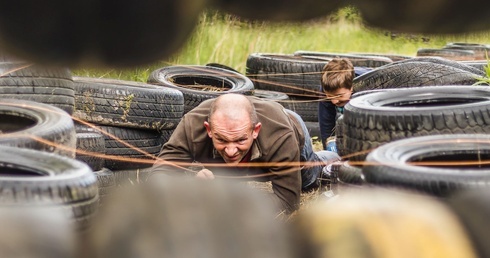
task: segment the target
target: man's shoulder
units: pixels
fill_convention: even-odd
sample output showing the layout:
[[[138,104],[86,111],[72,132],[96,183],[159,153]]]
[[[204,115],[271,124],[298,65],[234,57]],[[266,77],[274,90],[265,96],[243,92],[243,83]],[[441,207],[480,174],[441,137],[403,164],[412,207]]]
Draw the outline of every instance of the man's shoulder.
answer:
[[[271,112],[269,113],[279,112],[283,112],[284,106],[277,102],[257,97],[253,96],[247,96],[250,100],[256,109],[257,113],[261,112],[266,113]]]

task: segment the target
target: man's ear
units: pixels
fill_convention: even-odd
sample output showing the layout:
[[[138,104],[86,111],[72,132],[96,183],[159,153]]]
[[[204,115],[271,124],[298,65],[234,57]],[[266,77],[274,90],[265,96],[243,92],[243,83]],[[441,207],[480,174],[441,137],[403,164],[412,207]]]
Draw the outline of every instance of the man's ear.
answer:
[[[211,128],[209,127],[211,127],[209,123],[206,121],[204,121],[204,126],[206,129],[207,133],[210,138],[212,138]]]
[[[254,140],[255,139],[258,137],[261,127],[262,126],[260,122],[258,122],[253,129],[252,135]]]

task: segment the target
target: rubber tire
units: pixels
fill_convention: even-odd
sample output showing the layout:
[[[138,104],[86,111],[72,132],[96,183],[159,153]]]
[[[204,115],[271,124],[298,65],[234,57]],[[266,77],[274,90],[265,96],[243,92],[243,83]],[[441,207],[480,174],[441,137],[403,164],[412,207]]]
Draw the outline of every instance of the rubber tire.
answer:
[[[196,107],[205,100],[214,98],[227,93],[237,93],[247,95],[253,95],[254,85],[251,80],[244,75],[230,70],[211,66],[189,65],[187,66],[169,66],[157,69],[151,72],[148,78],[148,83],[163,86],[167,88],[177,89],[183,93],[185,103],[184,106],[184,114]],[[195,85],[204,85],[212,87],[223,91],[215,91],[195,89]]]
[[[343,115],[341,115],[337,118],[335,128],[335,141],[338,153],[341,158],[344,159],[349,158],[345,156],[348,155],[344,149],[345,147],[344,132]]]
[[[136,4],[129,2],[112,3],[98,0],[94,1],[56,1],[42,6],[34,0],[19,2],[6,1],[0,3],[0,42],[1,48],[26,60],[45,65],[58,65],[72,67],[95,68],[134,68],[169,58],[181,47],[192,33],[198,22],[200,14],[209,3],[203,0],[166,1],[150,0],[140,1]]]
[[[458,258],[463,257],[468,258],[487,257],[477,256],[464,228],[448,206],[439,200],[425,195],[416,194],[412,192],[380,188],[369,188],[365,186],[345,186],[339,195],[332,198],[320,200],[303,211],[293,221],[295,241],[295,247],[300,248],[298,257],[412,257],[424,258],[435,257]],[[486,238],[481,238],[482,243]]]
[[[126,184],[137,184],[146,182],[151,174],[152,170],[152,167],[146,167],[144,168],[128,169],[124,169],[114,170],[113,173],[115,179],[116,185],[121,186],[125,185]]]
[[[225,13],[229,13],[237,16],[240,18],[253,21],[270,21],[274,22],[295,21],[306,21],[311,19],[323,17],[330,14],[331,14],[346,4],[338,0],[330,1],[307,0],[303,1],[287,0],[275,0],[266,2],[257,0],[251,0],[247,1],[241,0],[213,0],[211,3],[212,8],[220,10]],[[315,8],[310,7],[315,6]]]
[[[77,152],[74,158],[85,163],[94,171],[100,171],[104,166],[104,161],[103,156],[106,152],[104,135],[94,132],[80,132],[80,131],[76,133],[77,142],[76,144]],[[86,151],[88,153],[82,153]]]
[[[99,205],[101,205],[102,206],[105,200],[115,189],[117,187],[114,172],[106,168],[102,168],[102,169],[93,172],[97,179],[98,190],[99,196]]]
[[[319,98],[300,97],[290,96],[290,101],[287,106],[288,108],[289,109],[295,112],[306,122],[317,122],[318,124],[318,109],[319,107],[318,102]]]
[[[7,62],[0,62],[0,98],[6,98],[28,100],[53,105],[65,111],[70,115],[73,113],[75,101],[75,93],[72,79],[72,75],[69,69],[49,66],[34,65],[26,62],[16,61],[11,61]]]
[[[475,61],[461,61],[462,64],[478,69],[481,73],[485,73],[485,67],[488,67],[489,64],[488,61],[484,60],[479,61],[477,60]]]
[[[51,105],[26,100],[8,99],[0,99],[0,130],[3,134],[0,138],[0,145],[4,145],[38,150],[47,152],[51,152],[72,158],[75,158],[76,142],[76,134],[74,124],[71,117],[64,111]]]
[[[286,101],[290,100],[289,96],[285,93],[277,91],[273,91],[256,89],[256,90],[253,91],[253,96],[264,99],[279,102],[283,101],[288,102]]]
[[[351,61],[352,65],[356,67],[365,67],[376,68],[388,64],[393,63],[393,60],[387,57],[379,56],[374,56],[349,54],[339,53],[322,52],[310,51],[299,50],[294,52],[294,55],[299,55],[304,57],[323,58],[328,61],[334,58],[345,58]]]
[[[291,233],[275,213],[271,201],[257,189],[246,188],[246,185],[235,182],[216,180],[204,181],[193,178],[182,178],[153,176],[146,182],[120,188],[107,199],[105,209],[99,214],[92,234],[88,237],[93,243],[97,254],[85,257],[117,257],[121,258],[138,257],[213,257],[217,258],[234,257],[238,258],[253,257],[276,257],[293,258],[293,244],[289,238]],[[145,243],[144,249],[134,243]],[[128,231],[127,227],[136,229]]]
[[[313,139],[311,140],[316,140],[321,141],[321,136],[320,131],[319,124],[320,123],[316,122],[305,121],[306,128],[308,129],[310,137]]]
[[[462,225],[465,227],[471,242],[475,248],[479,257],[490,257],[490,249],[487,242],[488,236],[489,238],[488,232],[490,232],[490,225],[488,222],[488,218],[490,215],[490,190],[486,188],[484,189],[477,189],[465,191],[456,194],[448,199],[446,203],[453,212],[459,219]]]
[[[475,60],[481,60],[486,61],[487,59],[488,54],[490,54],[490,45],[473,43],[455,42],[451,42],[453,43],[447,43],[444,49],[454,49],[469,50],[474,51],[475,55]]]
[[[79,230],[83,230],[89,227],[90,222],[97,209],[99,199],[96,178],[89,167],[85,164],[74,159],[54,154],[41,151],[7,146],[0,146],[0,194],[2,197],[1,205],[37,205],[44,204],[54,208],[65,207],[70,207],[71,211],[71,217]]]
[[[206,66],[215,67],[228,70],[238,73],[241,73],[236,70],[226,65],[225,65],[218,63],[207,63]]]
[[[488,11],[484,8],[475,8],[475,6],[483,6],[486,2],[482,0],[472,2],[469,6],[467,3],[458,1],[433,3],[429,8],[426,1],[420,0],[406,0],[400,1],[378,0],[370,1],[356,0],[351,3],[357,7],[365,25],[369,27],[376,27],[384,30],[404,32],[407,33],[444,35],[453,34],[459,34],[483,31],[488,30]]]
[[[482,76],[485,76],[485,73],[480,70],[468,65],[466,65],[466,62],[471,62],[469,61],[456,61],[434,56],[429,56],[431,57],[415,57],[411,59],[403,60],[392,64],[392,65],[396,65],[409,63],[414,62],[424,62],[433,63],[437,65],[443,65],[456,68],[459,69]]]
[[[77,225],[73,225],[73,219],[70,214],[72,211],[61,205],[57,208],[51,207],[47,205],[22,205],[16,206],[8,205],[0,206],[0,223],[2,227],[0,234],[0,240],[3,257],[31,257],[42,258],[65,257],[77,257],[78,253],[76,248],[79,243],[76,238],[79,234],[75,230]]]
[[[292,102],[295,100],[291,100],[289,96],[285,93],[282,92],[265,90],[255,89],[253,92],[253,96],[264,99],[277,102],[287,109],[291,109]]]
[[[362,167],[358,166],[351,165],[348,160],[343,162],[342,163],[338,169],[338,180],[343,183],[355,185],[363,185],[365,182],[364,176],[362,173]]]
[[[450,66],[429,62],[418,62],[410,60],[412,62],[406,62],[396,63],[378,68],[357,77],[353,81],[353,88],[355,92],[378,89],[409,87],[448,85],[472,85],[478,81],[476,74]]]
[[[432,87],[409,88],[375,92],[351,99],[344,109],[344,132],[345,154],[350,155],[349,159],[355,161],[363,161],[367,153],[381,145],[395,140],[424,135],[465,133],[470,134],[479,133],[484,134],[490,132],[490,111],[488,107],[490,103],[490,89],[485,86],[436,86]]]
[[[246,76],[252,80],[256,89],[283,92],[290,96],[294,95],[304,97],[319,97],[325,95],[319,91],[319,85],[321,78],[321,72],[323,68],[328,61],[318,58],[298,56],[294,55],[282,54],[253,53],[248,56],[246,63]]]
[[[475,162],[489,157],[490,153],[489,136],[481,134],[444,134],[415,137],[390,142],[372,151],[366,158],[367,163],[362,169],[366,182],[380,186],[395,186],[414,190],[439,197],[448,197],[464,189],[483,188],[490,186],[490,169],[485,165],[465,165],[464,162]],[[456,162],[457,166],[453,166],[447,162]]]
[[[442,57],[446,59],[457,61],[470,60],[475,60],[476,56],[475,52],[473,50],[469,50],[450,48],[442,48],[438,49],[428,48],[422,48],[417,50],[416,56],[418,57],[429,56],[433,56]]]
[[[76,98],[74,116],[81,120],[104,125],[128,127],[140,129],[148,129],[157,130],[174,129],[180,121],[182,117],[184,108],[184,99],[182,93],[174,89],[167,89],[144,83],[128,81],[108,79],[102,79],[83,77],[74,77]]]
[[[386,57],[390,59],[394,62],[411,59],[414,58],[411,56],[394,54],[376,53],[368,53],[356,52],[352,52],[354,53],[349,53],[353,55],[364,56],[375,56]]]
[[[124,127],[97,125],[95,129],[104,135],[106,150],[106,157],[104,167],[114,171],[125,169],[136,169],[149,167],[153,165],[152,159],[159,154],[163,144],[167,142],[173,130],[167,130],[160,132],[152,130],[147,130]],[[128,161],[113,159],[110,157],[133,159]]]

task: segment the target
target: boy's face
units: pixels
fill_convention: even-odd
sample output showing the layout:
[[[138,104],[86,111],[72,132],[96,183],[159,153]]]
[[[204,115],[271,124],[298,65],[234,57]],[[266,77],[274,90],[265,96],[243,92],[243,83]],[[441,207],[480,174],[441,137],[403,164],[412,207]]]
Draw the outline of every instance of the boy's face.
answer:
[[[335,106],[342,107],[346,105],[349,101],[351,97],[352,93],[352,89],[341,88],[337,90],[330,92],[326,92],[326,96]]]

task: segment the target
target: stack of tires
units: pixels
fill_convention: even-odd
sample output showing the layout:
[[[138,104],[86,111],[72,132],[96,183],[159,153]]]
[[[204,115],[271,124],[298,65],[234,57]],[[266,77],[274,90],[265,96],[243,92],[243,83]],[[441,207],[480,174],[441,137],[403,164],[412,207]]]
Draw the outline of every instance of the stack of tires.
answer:
[[[355,93],[349,103],[345,106],[343,115],[337,122],[337,148],[344,161],[337,166],[339,182],[342,174],[348,175],[345,183],[355,185],[370,184],[385,184],[384,170],[389,174],[402,178],[395,184],[390,178],[385,185],[409,186],[413,189],[422,190],[438,196],[445,196],[454,189],[466,188],[460,185],[480,185],[474,182],[457,183],[440,179],[426,169],[429,175],[423,176],[418,173],[399,172],[393,168],[401,165],[392,164],[394,160],[372,158],[383,150],[383,146],[399,140],[404,140],[403,144],[408,148],[417,141],[417,137],[436,135],[449,135],[461,140],[465,137],[451,135],[476,135],[480,137],[490,131],[489,122],[490,112],[486,109],[490,103],[490,92],[486,86],[473,86],[483,74],[481,70],[456,61],[439,58],[413,58],[380,67],[355,79],[354,84]],[[454,157],[440,156],[435,150],[431,150],[432,154],[417,154],[421,160],[439,161],[454,160]],[[397,156],[400,162],[410,163],[418,160],[405,154]],[[435,144],[430,140],[426,147],[421,147],[419,151],[428,150]],[[401,151],[405,147],[397,146]],[[460,154],[466,153],[461,149]]]
[[[0,64],[0,183],[0,206],[16,208],[28,206],[43,207],[61,213],[76,229],[83,230],[89,228],[91,221],[97,210],[99,198],[96,178],[89,166],[75,159],[76,145],[76,133],[74,124],[70,116],[74,109],[74,91],[71,73],[67,68],[49,67],[26,63],[21,61],[3,60]]]
[[[139,180],[143,180],[152,165],[162,146],[166,142],[181,119],[184,111],[184,99],[182,94],[179,90],[160,87],[144,83],[111,79],[103,79],[83,77],[74,77],[75,95],[75,110],[73,115],[76,125],[79,142],[79,153],[78,158],[84,160],[96,171],[104,193],[108,192],[113,186],[119,183],[134,183]]]
[[[357,186],[365,184],[368,179],[362,172],[363,166],[369,153],[382,145],[396,140],[435,134],[484,133],[486,123],[481,113],[476,114],[474,109],[478,106],[484,107],[488,93],[485,88],[473,86],[484,74],[483,70],[465,63],[438,57],[418,57],[399,61],[375,69],[354,79],[354,93],[351,100],[344,108],[344,115],[337,120],[336,131],[336,142],[339,153],[343,158],[343,162],[336,164],[335,168],[339,177],[337,182],[349,186]]]
[[[321,86],[320,82],[323,68],[332,58],[339,57],[349,58],[354,66],[377,67],[394,62],[390,58],[379,55],[377,56],[365,54],[347,54],[309,51],[303,51],[299,50],[292,54],[264,53],[253,53],[248,56],[246,64],[246,74],[254,83],[256,91],[265,91],[270,95],[274,95],[273,92],[287,95],[287,99],[280,100],[280,103],[285,107],[294,111],[300,115],[305,122],[312,136],[320,137],[320,133],[318,121],[318,103],[324,100],[324,94],[321,90]]]

